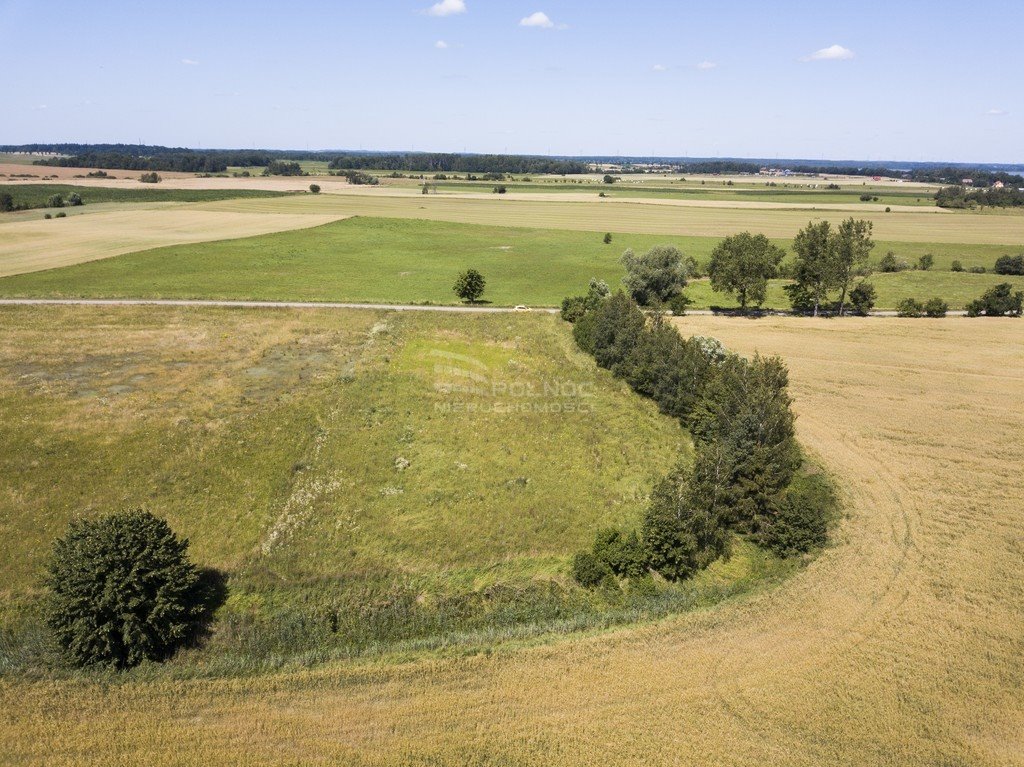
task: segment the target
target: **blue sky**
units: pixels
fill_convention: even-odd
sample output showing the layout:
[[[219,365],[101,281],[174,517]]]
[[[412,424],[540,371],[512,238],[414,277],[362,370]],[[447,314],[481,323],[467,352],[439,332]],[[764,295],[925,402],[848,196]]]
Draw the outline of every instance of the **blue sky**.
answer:
[[[123,142],[212,147],[345,148],[573,154],[635,154],[1024,162],[1024,1],[824,2],[513,0],[392,0],[321,2],[84,2],[0,0],[0,144],[40,141]]]

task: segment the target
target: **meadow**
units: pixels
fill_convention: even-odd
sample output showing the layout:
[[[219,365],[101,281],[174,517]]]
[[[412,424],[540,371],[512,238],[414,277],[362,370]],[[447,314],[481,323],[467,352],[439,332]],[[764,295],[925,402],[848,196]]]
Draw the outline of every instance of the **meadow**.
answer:
[[[652,483],[691,450],[681,427],[576,350],[565,325],[552,316],[428,316],[366,311],[266,311],[7,307],[2,311],[5,334],[0,344],[1,471],[8,479],[0,505],[0,672],[34,674],[53,665],[38,616],[39,581],[50,544],[73,518],[141,506],[165,518],[190,541],[196,562],[226,574],[232,591],[205,646],[181,654],[163,668],[140,669],[137,675],[234,675],[368,655],[480,646],[611,625],[687,610],[768,585],[793,570],[793,565],[742,543],[734,556],[687,583],[615,594],[585,592],[567,575],[570,555],[589,544],[597,527],[637,525]]]
[[[1015,765],[1024,749],[1022,556],[1024,498],[1020,482],[1024,354],[1018,321],[950,319],[929,323],[875,318],[836,323],[794,318],[742,319],[691,317],[678,320],[682,332],[713,335],[740,352],[781,353],[790,368],[800,441],[841,481],[847,513],[835,545],[780,586],[651,623],[573,635],[545,643],[513,642],[461,653],[402,654],[242,678],[3,678],[0,682],[0,755],[7,763],[109,764],[111,758],[152,765],[323,764],[629,765],[687,763],[813,765]],[[133,328],[131,349],[193,349],[218,358],[218,343],[239,348],[226,364],[249,368],[260,351],[268,315],[120,310],[84,317],[82,308],[46,314],[5,310],[5,345],[19,363],[38,344],[53,350],[53,318],[66,340],[103,346],[91,327]],[[55,391],[3,427],[27,435],[23,471],[31,471],[31,454],[60,454],[61,446],[115,420],[134,421],[141,404],[115,408],[97,424],[53,405],[80,407],[79,401]],[[341,349],[382,320],[324,313],[315,315],[317,333],[342,333]],[[482,324],[482,363],[503,359],[509,317]],[[215,365],[191,386],[235,402],[231,383]],[[387,354],[413,376],[421,356],[415,344]],[[150,487],[168,474],[147,470],[121,471],[132,487]],[[297,314],[273,314],[278,342],[305,323]],[[379,419],[400,425],[407,402],[395,412],[362,409],[365,430]],[[615,450],[642,451],[657,463],[657,445],[615,438]],[[369,465],[395,453],[390,437],[369,453]],[[88,456],[120,438],[99,435],[82,454]],[[386,348],[400,326],[374,334]],[[28,390],[13,394],[8,371],[4,396],[29,399]],[[186,430],[201,428],[201,416],[180,421]],[[41,492],[74,495],[74,490],[40,485]],[[383,384],[374,388],[379,404],[393,391]],[[209,428],[229,443],[230,425]],[[5,501],[16,506],[32,495],[21,491]],[[447,329],[465,335],[476,318]],[[181,393],[172,386],[165,393],[172,408]],[[236,449],[262,447],[235,436]],[[23,530],[3,531],[7,547]],[[219,514],[191,514],[219,525]],[[422,436],[414,435],[411,447],[426,448]],[[492,453],[503,466],[516,457]],[[105,484],[99,471],[87,488]],[[253,328],[242,333],[240,316]]]
[[[642,252],[657,244],[672,244],[704,266],[720,238],[641,234],[615,234],[611,244],[604,244],[600,232],[489,226],[405,219],[353,218],[320,226],[247,238],[179,245],[94,261],[67,268],[29,273],[0,280],[0,295],[22,297],[125,297],[245,299],[456,304],[451,287],[457,273],[470,266],[482,271],[489,283],[484,299],[497,305],[557,306],[566,295],[577,294],[592,276],[618,286],[624,273],[618,259],[627,247]],[[926,252],[936,256],[933,270],[874,275],[879,308],[894,308],[902,298],[941,296],[958,309],[992,285],[1007,280],[1024,286],[1024,278],[948,271],[953,259],[991,269],[996,258],[1013,250],[1003,245],[963,245],[954,242],[877,242],[872,258],[875,262],[889,249],[911,263]],[[737,306],[730,296],[713,292],[707,280],[697,280],[687,288],[696,308]],[[772,281],[766,306],[788,309],[783,280]],[[787,250],[791,241],[777,238],[776,243]]]

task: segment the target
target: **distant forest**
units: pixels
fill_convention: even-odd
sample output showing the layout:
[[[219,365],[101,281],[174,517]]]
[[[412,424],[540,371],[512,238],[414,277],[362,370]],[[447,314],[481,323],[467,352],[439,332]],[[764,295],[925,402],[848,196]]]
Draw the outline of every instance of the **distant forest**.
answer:
[[[138,171],[172,171],[202,173],[224,173],[228,167],[266,167],[272,162],[320,161],[328,163],[332,170],[372,170],[432,173],[465,173],[578,174],[587,172],[594,166],[618,165],[625,172],[649,172],[652,165],[686,174],[756,174],[765,166],[800,174],[835,174],[896,177],[909,180],[954,185],[969,177],[975,188],[988,187],[998,181],[1013,187],[1024,187],[1024,176],[1001,169],[998,165],[947,164],[920,162],[895,162],[890,164],[858,163],[850,161],[823,161],[735,158],[619,157],[615,156],[551,157],[524,155],[409,152],[318,151],[247,149],[196,149],[146,145],[106,144],[40,144],[0,146],[2,152],[58,153],[63,156],[36,160],[37,165],[115,169]]]
[[[0,146],[0,151],[17,152],[58,153],[63,156],[36,160],[35,165],[65,167],[89,167],[138,171],[171,171],[201,173],[224,173],[228,167],[264,167],[276,162],[315,161],[328,162],[331,169],[359,170],[368,169],[392,171],[565,174],[587,173],[589,166],[584,162],[535,156],[478,154],[426,153],[405,152],[395,153],[279,150],[201,150],[158,146],[111,144],[31,144],[18,146]]]

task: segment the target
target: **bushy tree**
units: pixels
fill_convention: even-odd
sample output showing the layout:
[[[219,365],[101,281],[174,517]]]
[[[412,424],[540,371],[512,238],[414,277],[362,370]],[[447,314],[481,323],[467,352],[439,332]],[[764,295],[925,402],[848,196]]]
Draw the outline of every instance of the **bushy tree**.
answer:
[[[897,306],[897,314],[899,317],[912,318],[917,318],[921,317],[924,311],[923,305],[917,300],[911,297],[909,297],[900,301]]]
[[[813,315],[818,316],[821,304],[827,300],[829,290],[835,281],[835,267],[832,255],[832,236],[831,225],[827,220],[816,223],[811,222],[797,234],[793,245],[796,255],[793,271],[794,278],[801,291],[799,295],[791,294],[791,298],[804,299],[810,304]],[[794,302],[794,309],[798,308]]]
[[[158,173],[154,172],[149,172],[140,174],[139,181],[143,183],[159,183],[162,181],[162,177]]]
[[[592,552],[585,551],[575,554],[572,563],[572,576],[583,588],[596,588],[608,579],[613,579],[614,575],[606,562],[596,557]]]
[[[924,303],[923,308],[924,313],[927,317],[934,318],[938,318],[945,317],[949,309],[948,305],[942,298],[936,297],[928,300]]]
[[[925,271],[930,270],[934,263],[934,255],[927,253],[919,257],[918,262],[918,269]]]
[[[625,376],[629,373],[623,364],[633,351],[645,329],[646,319],[636,303],[620,291],[602,303],[598,310],[588,312],[576,322],[573,329],[574,337],[581,348],[593,355],[598,365],[610,370],[617,375]]]
[[[200,591],[200,575],[187,556],[188,540],[180,540],[165,521],[143,511],[134,511],[73,522],[64,537],[56,541],[48,567],[47,584],[50,591],[46,621],[69,658],[78,665],[105,664],[120,668],[134,666],[145,660],[160,660],[169,656],[190,637],[204,611]]]
[[[64,199],[62,195],[58,193],[52,195],[48,197],[46,206],[53,208],[60,208],[64,206]]]
[[[854,313],[860,316],[867,316],[874,305],[876,300],[876,289],[872,283],[866,281],[862,281],[853,288],[850,294],[850,304]]]
[[[591,278],[587,295],[567,297],[563,300],[561,308],[561,318],[573,324],[588,312],[597,309],[608,296],[610,292],[608,285],[603,281],[596,278]]]
[[[722,519],[709,511],[694,507],[691,498],[690,473],[680,465],[655,486],[648,509],[643,520],[641,535],[650,567],[669,581],[685,580],[729,552],[730,534]]]
[[[687,276],[683,262],[683,254],[673,246],[660,245],[653,247],[642,256],[638,256],[630,249],[626,250],[621,257],[621,262],[627,271],[623,282],[632,298],[640,304],[645,306],[663,303],[680,293],[687,284]]]
[[[960,260],[953,260],[951,267],[951,271],[956,272],[963,272],[964,268]]]
[[[871,236],[873,225],[869,220],[856,220],[851,217],[842,222],[833,235],[831,245],[833,264],[833,277],[834,287],[840,290],[839,307],[840,316],[844,315],[847,293],[855,277],[866,272],[870,253],[874,246]]]
[[[708,272],[713,290],[736,295],[742,310],[746,309],[748,302],[758,305],[762,304],[766,297],[768,280],[777,276],[779,265],[785,256],[785,251],[771,243],[765,235],[743,232],[724,239],[712,252]]]
[[[70,206],[79,206],[83,205],[83,201],[79,193],[73,192],[68,196],[67,203]]]
[[[485,288],[486,282],[485,278],[475,269],[468,269],[459,275],[452,289],[460,299],[470,303],[475,303],[483,293]]]
[[[609,232],[604,234],[603,240],[604,244],[610,244],[612,241],[612,234]]]
[[[894,252],[890,250],[881,259],[878,266],[879,271],[885,273],[894,273],[907,270],[910,266],[903,260],[898,258]]]
[[[15,208],[13,197],[10,193],[3,192],[5,193],[0,193],[0,212],[9,212],[14,210]]]
[[[1002,275],[1024,275],[1024,254],[1013,256],[1005,255],[1000,257],[996,260],[994,269],[995,273]]]
[[[639,537],[635,531],[625,534],[614,528],[606,528],[597,533],[592,553],[596,558],[605,562],[616,576],[628,578],[639,578],[648,573],[648,557]]]
[[[1021,316],[1024,303],[1024,292],[1018,291],[1014,292],[1010,283],[1001,283],[987,290],[982,297],[971,302],[967,306],[967,313],[969,317],[986,316]]]
[[[759,541],[779,556],[791,556],[809,552],[824,545],[827,539],[828,525],[837,505],[833,489],[827,479],[821,475],[815,474],[797,478],[787,490],[771,514],[765,521],[759,534]]]
[[[309,185],[309,191],[314,194],[319,194],[321,191],[321,187],[317,184],[314,183]]]

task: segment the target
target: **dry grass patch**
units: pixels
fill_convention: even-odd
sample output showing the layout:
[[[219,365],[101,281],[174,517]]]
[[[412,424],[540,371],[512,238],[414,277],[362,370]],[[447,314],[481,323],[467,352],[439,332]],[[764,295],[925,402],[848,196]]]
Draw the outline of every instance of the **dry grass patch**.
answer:
[[[340,212],[294,210],[290,212],[210,210],[193,205],[186,208],[181,206],[144,210],[126,210],[69,217],[65,219],[18,221],[4,225],[0,242],[0,276],[54,268],[162,246],[236,238],[315,226],[346,217]]]

